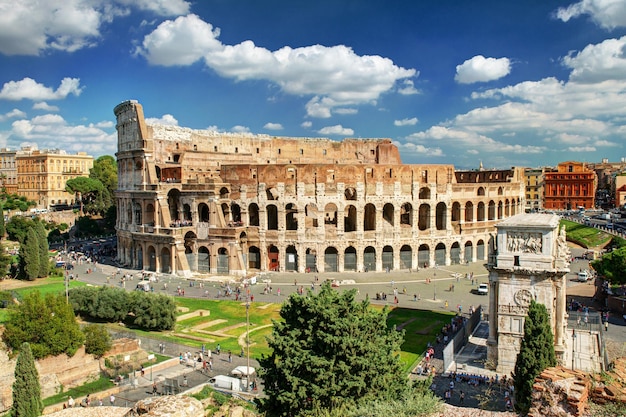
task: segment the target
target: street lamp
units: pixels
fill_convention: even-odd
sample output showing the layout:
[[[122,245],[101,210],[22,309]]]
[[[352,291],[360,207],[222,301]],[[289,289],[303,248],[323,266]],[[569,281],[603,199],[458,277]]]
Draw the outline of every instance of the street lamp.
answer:
[[[246,381],[246,391],[248,391],[250,386],[250,351],[249,328],[249,312],[250,304],[249,295],[246,298],[246,336],[245,341],[246,339],[247,353],[247,358]]]
[[[436,272],[434,272],[433,275],[433,286],[434,292],[433,301],[436,301]]]

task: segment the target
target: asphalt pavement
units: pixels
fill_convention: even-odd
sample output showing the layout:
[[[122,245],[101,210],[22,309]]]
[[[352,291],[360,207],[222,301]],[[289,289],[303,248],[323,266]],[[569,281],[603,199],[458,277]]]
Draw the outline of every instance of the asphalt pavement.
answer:
[[[357,299],[368,298],[372,304],[384,304],[408,308],[457,312],[460,305],[463,313],[471,306],[482,305],[484,311],[488,311],[489,296],[478,295],[476,291],[479,284],[488,282],[488,274],[483,261],[459,265],[441,266],[410,271],[319,273],[276,272],[259,274],[257,284],[249,287],[252,302],[269,303],[280,303],[295,291],[317,291],[322,282],[330,280],[338,290],[357,289]],[[183,375],[187,375],[190,387],[207,382],[212,375],[228,375],[235,366],[246,364],[246,359],[233,354],[233,363],[227,363],[226,355],[222,354],[222,358],[214,356],[214,371],[207,375],[176,363],[169,369],[151,373],[147,380],[149,368],[137,387],[127,389],[117,397],[131,403],[152,394],[152,381],[162,384],[164,378],[177,378],[182,381]],[[238,280],[228,276],[194,275],[193,279],[166,274],[157,274],[158,282],[152,282],[153,292],[177,296],[182,289],[185,297],[234,300],[236,296],[224,297],[224,290],[228,284],[234,290]],[[106,261],[102,264],[77,263],[72,271],[76,279],[92,285],[110,285],[134,291],[142,271],[120,268]],[[582,284],[576,281],[577,272],[589,267],[588,261],[579,258],[585,249],[572,248],[573,261],[566,281],[568,289]],[[611,326],[607,336],[621,343],[626,341],[626,322],[613,319],[615,326]],[[177,357],[179,351],[186,351],[187,347],[169,346],[167,353]],[[376,293],[387,293],[386,300],[376,300]],[[133,276],[132,280],[121,281],[122,275]],[[251,359],[250,366],[257,367],[257,362]],[[468,361],[477,362],[476,357],[469,357]],[[475,350],[480,354],[484,350],[480,348]]]

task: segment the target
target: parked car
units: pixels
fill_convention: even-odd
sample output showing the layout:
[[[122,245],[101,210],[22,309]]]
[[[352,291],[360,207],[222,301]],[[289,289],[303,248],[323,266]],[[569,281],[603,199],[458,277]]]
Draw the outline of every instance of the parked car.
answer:
[[[477,291],[478,294],[481,295],[487,295],[489,290],[488,285],[489,284],[483,283],[481,284],[479,284]]]

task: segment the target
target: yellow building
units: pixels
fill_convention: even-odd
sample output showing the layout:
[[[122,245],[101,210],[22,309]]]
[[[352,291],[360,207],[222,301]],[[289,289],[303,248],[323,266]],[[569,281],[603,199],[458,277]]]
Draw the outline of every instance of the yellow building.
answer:
[[[17,180],[18,185],[17,194],[37,203],[37,207],[49,209],[56,205],[74,205],[76,196],[65,191],[66,181],[81,176],[88,177],[94,161],[92,156],[88,155],[84,152],[79,152],[75,154],[69,154],[62,150],[39,150],[33,147],[24,147],[16,152]]]
[[[526,199],[526,211],[529,212],[538,211],[543,209],[544,183],[544,168],[526,168],[524,171]]]

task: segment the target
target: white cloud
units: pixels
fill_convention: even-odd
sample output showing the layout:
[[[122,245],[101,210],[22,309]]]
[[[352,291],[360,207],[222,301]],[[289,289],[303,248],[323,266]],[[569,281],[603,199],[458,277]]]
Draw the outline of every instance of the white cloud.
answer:
[[[597,149],[595,147],[591,146],[583,146],[579,147],[568,147],[568,151],[573,152],[595,152]]]
[[[34,103],[32,108],[35,110],[41,110],[49,112],[57,112],[59,111],[59,107],[53,105],[49,105],[47,102],[43,101],[42,102],[38,102]]]
[[[453,149],[464,149],[468,150],[475,149],[481,152],[501,152],[517,154],[538,154],[545,151],[547,147],[531,145],[511,144],[497,141],[487,136],[474,132],[440,126],[434,126],[425,131],[415,133],[407,137],[407,140],[419,144],[428,144],[434,142],[440,142]]]
[[[70,94],[77,96],[81,95],[82,89],[80,86],[80,79],[76,78],[64,78],[59,87],[55,90],[27,77],[19,81],[9,81],[4,84],[0,93],[0,99],[19,101],[17,100],[28,99],[36,101],[45,100],[57,100],[66,98]]]
[[[230,131],[232,132],[239,133],[249,133],[250,131],[251,130],[247,127],[239,125],[236,125],[232,127]]]
[[[16,108],[8,112],[3,115],[0,115],[0,122],[1,122],[14,118],[22,118],[26,117],[26,113]]]
[[[571,53],[567,56],[563,58],[564,65],[571,69],[570,77],[570,81],[575,81],[583,83],[593,83],[608,80],[626,80],[626,36],[619,39],[607,39],[600,43],[586,46],[581,52],[575,54]]]
[[[182,0],[117,0],[122,4],[135,7],[141,10],[149,11],[159,16],[176,16],[188,14],[190,9],[190,2]]]
[[[269,122],[264,125],[264,129],[271,130],[282,130],[283,128],[283,126],[279,123],[273,123]]]
[[[178,120],[172,115],[170,114],[165,114],[159,118],[146,118],[145,120],[147,124],[154,125],[161,125],[178,126],[179,124]]]
[[[7,55],[38,55],[47,50],[57,50],[72,52],[95,45],[101,38],[100,30],[103,24],[112,22],[116,17],[129,15],[131,8],[142,10],[161,16],[174,16],[188,13],[190,3],[182,0],[21,0],[0,0],[0,53]]]
[[[335,125],[333,126],[328,126],[323,128],[318,131],[319,134],[324,135],[350,136],[354,135],[354,133],[353,129],[343,127],[343,126],[339,125]]]
[[[499,79],[509,74],[511,69],[510,60],[507,58],[486,58],[481,55],[477,55],[466,61],[462,64],[456,66],[456,70],[455,81],[462,84],[469,84],[479,82],[485,82]]]
[[[441,157],[445,155],[442,149],[438,147],[429,147],[419,144],[408,142],[403,143],[399,142],[394,142],[395,145],[398,146],[399,150],[402,155],[414,155],[422,159],[424,156],[437,157]]]
[[[576,18],[582,15],[589,15],[595,23],[605,29],[612,29],[626,26],[626,2],[619,0],[583,0],[564,8],[559,8],[556,12],[556,17],[564,22],[568,22],[571,19]]]
[[[399,120],[394,120],[394,125],[397,126],[413,126],[417,124],[418,120],[416,117],[412,117],[414,118],[407,118]]]
[[[306,128],[307,128],[307,129],[312,127],[312,122],[310,121],[304,121],[303,123],[302,121],[301,127]]]
[[[328,118],[334,108],[365,104],[374,104],[381,94],[391,91],[398,82],[414,76],[417,71],[396,66],[390,59],[375,55],[358,55],[349,47],[342,45],[329,47],[316,45],[294,48],[286,46],[274,51],[258,47],[250,40],[234,45],[224,45],[218,39],[220,31],[194,14],[163,22],[152,32],[145,36],[141,46],[135,51],[153,65],[172,66],[190,65],[200,60],[221,76],[238,80],[266,80],[278,85],[284,93],[299,96],[313,96],[307,107],[307,114],[312,117]]]
[[[333,110],[333,113],[343,115],[351,115],[358,114],[358,110],[353,108],[337,108]]]
[[[113,126],[110,121],[95,124],[91,123],[86,125],[70,125],[58,114],[46,114],[27,119],[17,120],[12,123],[10,132],[7,138],[10,146],[16,148],[23,143],[36,143],[39,149],[61,149],[71,152],[83,151],[93,155],[115,154],[117,147],[117,135]],[[102,124],[106,125],[110,131],[103,131]]]
[[[398,93],[402,95],[413,95],[418,94],[421,92],[414,87],[414,83],[412,80],[406,79],[402,81],[402,87],[398,88]]]

